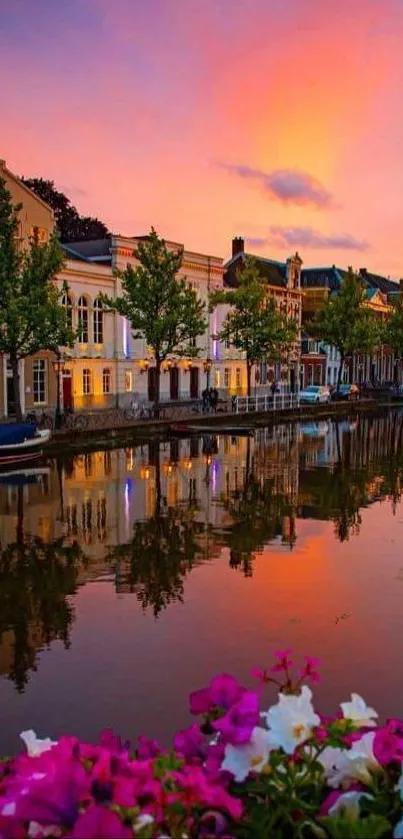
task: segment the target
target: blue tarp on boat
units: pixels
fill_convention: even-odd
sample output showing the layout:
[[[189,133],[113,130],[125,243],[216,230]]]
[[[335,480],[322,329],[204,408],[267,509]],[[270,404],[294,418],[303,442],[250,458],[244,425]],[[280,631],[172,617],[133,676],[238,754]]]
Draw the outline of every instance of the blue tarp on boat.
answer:
[[[37,426],[27,423],[12,423],[8,424],[0,424],[0,448],[24,442],[35,437],[37,430]]]

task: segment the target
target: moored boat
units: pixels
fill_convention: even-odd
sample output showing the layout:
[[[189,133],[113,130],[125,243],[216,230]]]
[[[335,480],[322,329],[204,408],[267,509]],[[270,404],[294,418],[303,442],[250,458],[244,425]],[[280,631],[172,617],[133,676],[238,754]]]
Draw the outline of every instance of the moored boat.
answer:
[[[34,424],[26,423],[0,424],[0,469],[11,467],[15,464],[25,463],[39,458],[43,453],[43,447],[49,440],[52,432],[48,429],[39,429]]]

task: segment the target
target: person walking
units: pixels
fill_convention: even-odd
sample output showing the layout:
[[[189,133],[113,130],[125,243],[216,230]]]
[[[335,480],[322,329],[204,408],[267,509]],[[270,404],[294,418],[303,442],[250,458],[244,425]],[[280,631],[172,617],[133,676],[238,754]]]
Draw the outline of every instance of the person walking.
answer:
[[[203,413],[208,412],[209,412],[210,400],[210,392],[208,388],[206,387],[202,392],[202,409]]]
[[[217,388],[213,387],[211,388],[210,389],[210,401],[211,409],[215,414],[217,410],[218,398],[218,392]]]

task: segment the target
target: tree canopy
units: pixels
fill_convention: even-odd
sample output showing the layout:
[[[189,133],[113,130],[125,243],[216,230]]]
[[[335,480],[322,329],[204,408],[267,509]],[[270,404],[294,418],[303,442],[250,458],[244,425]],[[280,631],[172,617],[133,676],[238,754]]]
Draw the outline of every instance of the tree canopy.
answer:
[[[62,192],[56,189],[54,181],[41,178],[22,178],[23,183],[27,186],[53,209],[56,223],[59,233],[61,242],[76,241],[87,241],[93,239],[102,238],[110,234],[106,225],[97,218],[86,216],[81,216],[68,197]]]
[[[249,256],[237,273],[237,288],[214,292],[211,296],[210,304],[213,308],[219,304],[228,304],[231,308],[218,335],[219,340],[232,344],[237,349],[245,353],[246,357],[248,378],[248,397],[251,390],[251,371],[252,365],[267,359],[274,360],[280,358],[283,350],[297,338],[297,324],[278,309],[273,298],[268,296],[265,285],[260,276],[257,261]]]
[[[371,353],[380,342],[380,324],[372,311],[365,306],[365,289],[359,277],[350,267],[347,275],[341,284],[338,293],[329,297],[310,324],[309,327],[311,334],[327,343],[336,347],[340,355],[340,363],[338,375],[338,386],[340,386],[345,358],[356,353]]]
[[[153,228],[147,240],[139,243],[136,255],[140,265],[135,267],[128,265],[124,271],[117,272],[122,284],[122,293],[114,299],[104,297],[104,303],[128,319],[131,325],[134,339],[143,338],[154,354],[156,369],[156,385],[155,408],[158,414],[161,363],[172,354],[190,357],[196,357],[199,351],[194,344],[198,336],[204,334],[206,327],[206,320],[204,316],[205,304],[197,298],[196,292],[189,284],[186,279],[178,278],[177,274],[182,264],[183,252],[174,252],[169,250]]]
[[[60,305],[62,292],[58,289],[53,281],[63,265],[63,253],[59,245],[57,233],[52,234],[48,243],[40,245],[37,234],[30,241],[28,247],[21,249],[18,242],[18,214],[21,209],[20,205],[14,206],[4,181],[0,179],[0,352],[8,355],[13,373],[17,419],[21,420],[21,410],[19,380],[19,361],[42,350],[59,351],[59,346],[70,346],[74,340],[74,335],[69,327],[66,310]]]

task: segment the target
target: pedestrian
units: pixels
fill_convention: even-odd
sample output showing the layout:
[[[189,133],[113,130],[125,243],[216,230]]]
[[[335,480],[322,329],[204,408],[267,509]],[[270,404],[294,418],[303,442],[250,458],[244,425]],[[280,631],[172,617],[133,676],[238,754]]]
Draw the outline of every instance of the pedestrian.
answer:
[[[270,388],[273,398],[276,392],[276,383],[274,379],[273,381]]]
[[[203,413],[209,411],[210,397],[210,392],[208,388],[206,387],[202,392],[202,409]]]
[[[213,387],[211,388],[210,389],[210,403],[211,409],[215,414],[217,410],[218,396],[218,392],[217,388]]]

